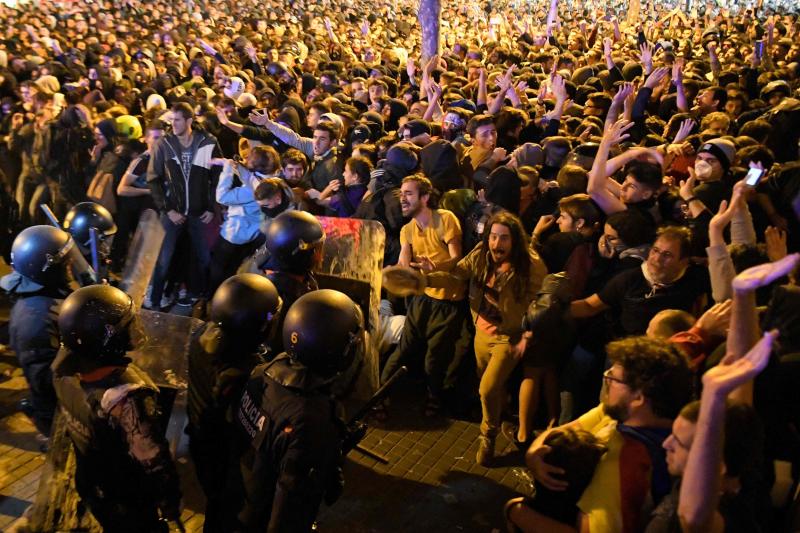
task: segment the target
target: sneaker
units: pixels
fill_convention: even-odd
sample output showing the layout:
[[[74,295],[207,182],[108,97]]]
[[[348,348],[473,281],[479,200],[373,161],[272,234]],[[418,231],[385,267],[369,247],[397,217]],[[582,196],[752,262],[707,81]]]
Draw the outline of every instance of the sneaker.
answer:
[[[183,307],[192,307],[198,302],[199,298],[195,297],[183,296],[177,299],[177,305]]]
[[[171,306],[175,303],[175,295],[173,294],[163,294],[161,299],[160,302],[160,308],[163,309],[167,308]]]
[[[151,298],[152,286],[148,286],[146,292],[145,296],[142,303],[142,307],[145,309],[149,310],[153,310],[153,307]]]
[[[478,438],[479,442],[479,447],[476,456],[476,463],[487,468],[490,466],[494,458],[494,453],[495,441],[494,437],[490,437],[482,435]]]

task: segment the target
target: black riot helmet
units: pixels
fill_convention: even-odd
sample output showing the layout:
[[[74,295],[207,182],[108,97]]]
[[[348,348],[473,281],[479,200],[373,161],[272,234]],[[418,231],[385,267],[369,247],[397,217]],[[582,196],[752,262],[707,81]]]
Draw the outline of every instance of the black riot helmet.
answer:
[[[329,289],[321,289],[303,295],[290,307],[286,315],[282,333],[284,346],[288,355],[295,361],[305,366],[312,372],[324,377],[332,377],[348,368],[363,346],[363,315],[361,309],[344,293]]]
[[[48,225],[38,225],[29,227],[20,232],[13,242],[11,254],[12,264],[15,271],[41,285],[49,287],[60,287],[66,284],[68,280],[67,272],[70,265],[84,271],[89,268],[71,236],[63,230]]]
[[[306,211],[284,211],[270,223],[266,233],[266,247],[270,254],[271,263],[280,269],[298,273],[303,273],[311,269],[325,239],[325,235],[321,224],[314,216]]]
[[[236,336],[257,337],[262,336],[272,319],[280,310],[282,303],[276,288],[271,281],[261,275],[250,273],[243,273],[231,277],[224,281],[216,291],[211,301],[210,321],[216,324],[225,332]]]
[[[135,305],[130,296],[118,288],[108,285],[92,285],[75,290],[64,300],[59,313],[58,324],[63,344],[78,354],[97,360],[103,359],[108,360],[118,359],[131,349],[131,330],[136,318]]]
[[[95,228],[97,239],[101,241],[117,232],[117,227],[111,214],[107,209],[98,203],[90,202],[82,202],[77,204],[68,211],[63,222],[64,229],[71,234],[74,240],[82,247],[86,249],[90,246],[90,229]]]

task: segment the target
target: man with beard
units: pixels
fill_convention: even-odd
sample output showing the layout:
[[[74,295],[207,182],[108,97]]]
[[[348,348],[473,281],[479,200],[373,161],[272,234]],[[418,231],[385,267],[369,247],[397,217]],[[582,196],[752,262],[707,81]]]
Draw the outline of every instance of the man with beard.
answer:
[[[429,287],[445,287],[454,279],[469,283],[469,303],[475,328],[474,348],[480,380],[479,390],[482,408],[481,434],[476,459],[477,464],[490,466],[494,458],[495,439],[500,428],[502,410],[506,397],[506,382],[525,351],[528,339],[523,335],[522,318],[541,286],[546,270],[543,262],[529,245],[527,235],[516,215],[503,211],[492,216],[487,223],[482,241],[449,272],[431,272],[425,277]]]
[[[609,343],[607,350],[612,365],[603,375],[604,384],[601,404],[576,420],[560,427],[586,430],[600,439],[608,449],[596,468],[594,476],[578,502],[578,518],[574,527],[561,524],[530,509],[526,510],[526,523],[539,530],[556,532],[577,530],[594,532],[617,531],[626,532],[639,530],[649,512],[670,490],[670,480],[662,444],[670,433],[672,421],[692,396],[692,375],[685,357],[666,342],[639,336]],[[542,444],[551,430],[547,430],[536,439],[526,454],[526,461],[536,480],[551,490],[565,490],[567,486],[563,478],[565,471],[547,463],[548,447]]]
[[[458,354],[454,354],[452,348],[457,343],[466,315],[466,308],[460,304],[464,294],[463,284],[457,282],[447,287],[426,289],[424,294],[415,295],[408,307],[405,325],[399,344],[387,361],[381,376],[382,383],[389,379],[408,357],[420,353],[424,354],[424,364],[428,388],[428,397],[425,409],[426,416],[434,416],[440,409],[441,395],[447,381],[448,367]],[[401,248],[398,265],[405,267],[416,267],[428,272],[440,271],[447,272],[462,258],[461,244],[462,238],[459,221],[453,213],[447,210],[431,209],[428,205],[433,188],[430,180],[418,173],[403,179],[401,187],[401,208],[403,216],[413,219],[403,227],[400,234]]]
[[[598,292],[586,298],[571,302],[571,314],[577,318],[591,317],[611,307],[619,312],[618,334],[626,335],[637,335],[644,334],[651,319],[660,311],[667,309],[678,309],[691,312],[701,309],[700,305],[708,292],[710,283],[706,269],[689,264],[690,232],[686,227],[669,226],[661,228],[645,262],[638,268],[626,270],[615,276]]]

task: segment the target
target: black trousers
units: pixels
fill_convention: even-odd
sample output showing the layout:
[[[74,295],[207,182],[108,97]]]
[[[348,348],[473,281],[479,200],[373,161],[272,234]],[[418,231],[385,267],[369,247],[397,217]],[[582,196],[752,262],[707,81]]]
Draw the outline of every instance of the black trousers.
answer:
[[[419,295],[413,297],[408,307],[403,332],[399,343],[394,351],[388,358],[381,375],[381,382],[385,382],[410,357],[424,356],[424,366],[429,392],[438,397],[451,379],[457,363],[460,359],[459,351],[463,350],[463,343],[459,343],[464,323],[467,318],[467,307],[465,303],[434,299],[426,295]]]
[[[255,240],[244,244],[235,244],[231,243],[220,236],[214,245],[211,251],[211,258],[209,278],[209,286],[207,296],[211,298],[219,285],[229,277],[235,274],[238,268],[246,258],[253,254],[257,248],[263,244],[265,240],[265,236],[261,233]]]

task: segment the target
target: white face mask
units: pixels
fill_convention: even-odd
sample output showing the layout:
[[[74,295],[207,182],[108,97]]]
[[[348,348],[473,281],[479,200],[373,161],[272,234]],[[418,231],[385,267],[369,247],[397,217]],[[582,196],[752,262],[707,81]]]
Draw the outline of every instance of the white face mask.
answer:
[[[713,171],[712,165],[703,160],[696,160],[694,165],[695,173],[698,179],[706,179],[710,178]]]

